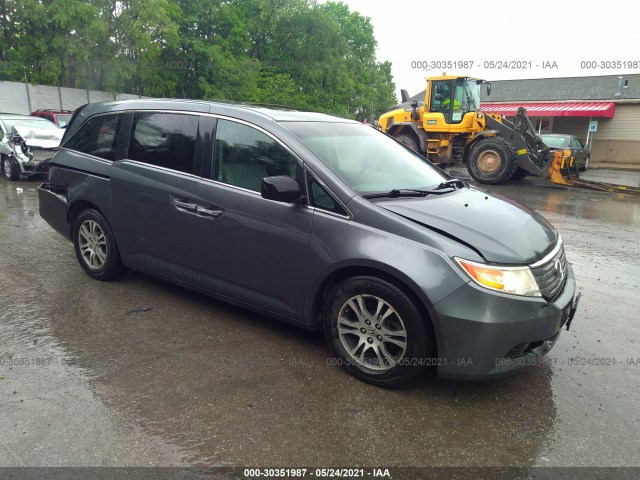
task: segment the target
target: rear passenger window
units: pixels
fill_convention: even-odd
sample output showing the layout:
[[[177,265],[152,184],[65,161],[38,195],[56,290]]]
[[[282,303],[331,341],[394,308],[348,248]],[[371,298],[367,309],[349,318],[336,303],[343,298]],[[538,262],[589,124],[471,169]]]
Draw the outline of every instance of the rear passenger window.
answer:
[[[83,124],[79,129],[63,146],[66,148],[113,161],[116,156],[116,144],[122,118],[122,114],[111,114],[92,117]]]
[[[263,177],[285,175],[296,179],[296,171],[297,163],[296,158],[277,142],[270,137],[256,129],[242,124],[224,120],[219,120],[217,125],[215,147],[214,179],[221,181],[228,184],[259,192]]]
[[[136,113],[134,117],[128,150],[128,158],[149,164],[187,173],[193,173],[194,152],[198,125],[198,117],[194,115],[166,113]]]

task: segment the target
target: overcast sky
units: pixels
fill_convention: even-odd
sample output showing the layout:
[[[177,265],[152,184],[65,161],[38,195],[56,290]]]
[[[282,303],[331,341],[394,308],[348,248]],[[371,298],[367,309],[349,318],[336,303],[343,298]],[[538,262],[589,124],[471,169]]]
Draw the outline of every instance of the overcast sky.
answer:
[[[428,0],[399,0],[392,2],[377,0],[342,0],[351,10],[371,19],[378,44],[377,59],[391,61],[398,97],[400,88],[406,88],[412,96],[424,89],[426,76],[440,75],[444,70],[449,74],[461,74],[492,80],[640,73],[640,22],[636,12],[637,4],[629,0],[534,0],[460,0],[435,2]],[[467,68],[436,68],[427,71],[412,62],[467,61]],[[595,68],[585,68],[584,61],[604,62],[619,61],[636,62],[636,68],[608,68],[606,63]],[[490,61],[519,63],[527,69],[505,69],[491,68]],[[554,61],[558,68],[542,68],[546,66],[553,67]]]

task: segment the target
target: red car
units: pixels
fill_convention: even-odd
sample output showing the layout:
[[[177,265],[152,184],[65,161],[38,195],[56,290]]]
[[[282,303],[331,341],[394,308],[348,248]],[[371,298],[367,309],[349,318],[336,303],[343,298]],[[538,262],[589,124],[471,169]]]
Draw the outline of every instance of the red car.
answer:
[[[74,112],[69,110],[42,109],[39,109],[31,113],[32,116],[36,116],[44,118],[49,120],[61,128],[65,128],[69,122]]]

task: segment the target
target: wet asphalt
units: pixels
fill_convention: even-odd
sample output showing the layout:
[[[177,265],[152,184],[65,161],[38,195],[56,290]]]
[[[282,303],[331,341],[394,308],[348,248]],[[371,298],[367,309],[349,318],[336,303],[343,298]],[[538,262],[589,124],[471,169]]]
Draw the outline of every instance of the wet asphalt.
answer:
[[[359,382],[332,364],[321,334],[306,332],[138,273],[128,273],[119,281],[104,283],[91,280],[78,265],[71,245],[38,216],[37,181],[9,182],[2,177],[0,189],[0,466],[519,466],[640,466],[640,247],[640,197],[548,186],[535,178],[487,189],[517,200],[542,213],[562,234],[569,260],[573,265],[582,299],[571,330],[565,331],[543,363],[503,380],[480,383],[444,381],[428,376],[409,388],[388,391]],[[637,185],[639,174],[593,171],[587,177],[610,180],[618,174],[625,182]]]

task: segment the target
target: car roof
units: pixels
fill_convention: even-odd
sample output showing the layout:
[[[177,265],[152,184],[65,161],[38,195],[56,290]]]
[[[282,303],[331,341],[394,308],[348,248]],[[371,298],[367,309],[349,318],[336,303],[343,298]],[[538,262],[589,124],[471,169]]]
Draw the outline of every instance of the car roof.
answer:
[[[72,114],[73,112],[72,110],[68,110],[50,109],[39,109],[33,111],[32,114],[42,113],[61,114]]]
[[[567,134],[557,134],[551,133],[553,134],[542,134],[539,136],[544,137],[549,137],[566,138],[573,137],[573,135]]]
[[[48,121],[48,120],[41,117],[32,115],[10,114],[0,114],[0,120],[27,119],[33,119],[41,121]]]
[[[0,114],[0,122],[8,121],[13,120],[30,120],[43,122],[47,122],[54,125],[56,124],[48,119],[43,117],[30,115],[10,114]]]
[[[205,113],[227,114],[248,120],[269,120],[278,122],[295,121],[340,122],[348,122],[359,123],[354,121],[322,113],[302,111],[286,106],[255,104],[238,102],[174,99],[135,99],[127,100],[93,103],[86,105],[83,109],[83,116],[90,116],[94,114],[120,111],[125,110],[144,110],[148,109],[155,110],[161,109]]]

